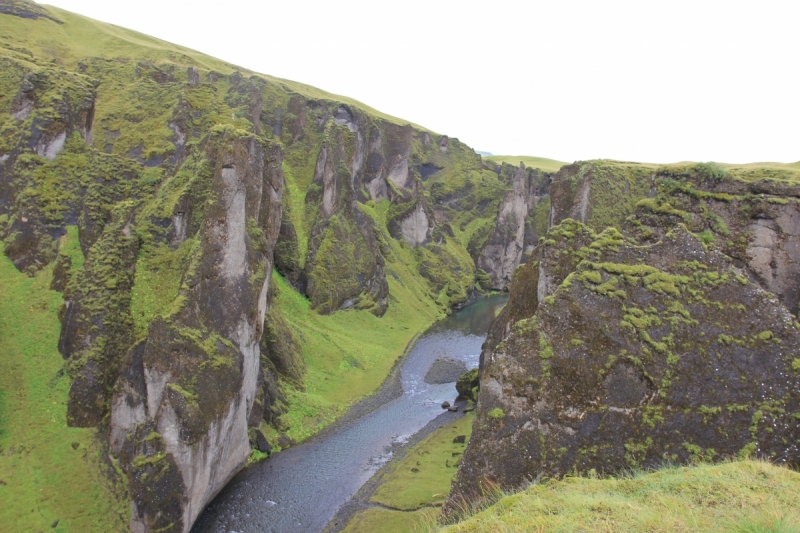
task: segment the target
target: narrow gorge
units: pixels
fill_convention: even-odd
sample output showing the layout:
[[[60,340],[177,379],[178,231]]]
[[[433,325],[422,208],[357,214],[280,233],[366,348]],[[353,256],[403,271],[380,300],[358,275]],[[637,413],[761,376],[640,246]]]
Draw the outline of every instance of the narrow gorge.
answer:
[[[509,302],[492,323],[481,356],[476,420],[441,517],[446,522],[483,498],[491,486],[517,491],[537,481],[571,474],[609,476],[631,469],[756,456],[796,469],[800,464],[800,172],[797,165],[726,166],[711,163],[662,165],[601,160],[567,163],[558,170],[490,161],[460,141],[303,84],[258,74],[188,49],[28,0],[0,0],[0,242],[4,307],[0,342],[8,370],[0,382],[0,500],[15,502],[0,516],[10,530],[186,532],[235,474],[318,435],[375,392],[429,326],[486,295],[507,291]],[[93,488],[78,495],[47,481],[53,471],[60,482]]]

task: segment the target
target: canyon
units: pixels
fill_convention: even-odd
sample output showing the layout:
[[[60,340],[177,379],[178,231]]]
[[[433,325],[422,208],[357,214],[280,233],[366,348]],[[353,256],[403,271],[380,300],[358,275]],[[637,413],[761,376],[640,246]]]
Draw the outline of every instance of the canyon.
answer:
[[[244,467],[317,434],[375,391],[413,340],[435,321],[493,291],[509,292],[508,304],[491,326],[481,357],[476,423],[442,515],[481,498],[486,483],[514,491],[541,478],[574,473],[612,475],[629,468],[756,455],[796,469],[800,460],[800,367],[797,313],[800,291],[800,169],[795,165],[650,164],[602,160],[566,163],[558,172],[487,160],[459,140],[384,114],[351,99],[257,73],[140,34],[25,0],[0,0],[0,241],[18,279],[47,283],[41,294],[60,293],[59,304],[36,309],[59,321],[52,335],[63,361],[57,374],[44,376],[63,387],[64,431],[93,443],[90,464],[116,502],[115,519],[133,532],[188,531],[211,500]],[[1,384],[4,396],[16,385],[11,377]],[[17,457],[5,439],[0,454]]]

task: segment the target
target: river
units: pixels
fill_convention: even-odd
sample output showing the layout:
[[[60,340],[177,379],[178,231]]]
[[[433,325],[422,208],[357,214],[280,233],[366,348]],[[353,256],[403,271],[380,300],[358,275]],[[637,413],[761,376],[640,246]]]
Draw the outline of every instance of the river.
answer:
[[[424,383],[424,377],[434,360],[446,356],[464,361],[469,369],[478,365],[481,346],[497,309],[506,303],[507,296],[498,295],[483,298],[431,326],[414,344],[400,370],[403,393],[370,413],[338,430],[287,449],[237,475],[207,507],[192,529],[193,533],[317,533],[323,530],[341,505],[350,499],[375,472],[390,459],[392,446],[403,443],[442,412],[441,403],[446,400],[453,402],[456,395],[454,383],[435,385]]]

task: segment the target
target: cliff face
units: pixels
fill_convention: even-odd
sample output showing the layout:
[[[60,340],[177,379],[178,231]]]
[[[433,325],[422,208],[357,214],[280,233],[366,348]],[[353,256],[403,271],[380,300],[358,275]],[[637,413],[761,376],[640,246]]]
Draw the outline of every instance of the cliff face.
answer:
[[[800,408],[800,361],[796,357],[800,328],[793,314],[797,304],[789,287],[795,287],[792,255],[796,188],[787,173],[768,176],[725,173],[707,165],[664,168],[652,174],[653,197],[639,200],[636,213],[623,223],[624,234],[610,227],[600,234],[570,218],[553,227],[512,279],[509,303],[492,326],[481,357],[480,394],[475,431],[462,461],[445,513],[453,512],[463,500],[478,499],[487,482],[516,488],[544,476],[558,477],[570,472],[612,474],[628,468],[655,467],[666,460],[680,462],[756,454],[784,464],[800,463],[800,435],[796,421]],[[582,209],[557,183],[575,171],[575,166],[562,169],[550,190],[556,217]],[[576,192],[586,180],[576,180]],[[584,218],[591,220],[591,203]]]
[[[555,225],[568,218],[581,222],[599,232],[609,226],[619,227],[635,210],[637,202],[641,199],[655,194],[654,178],[658,168],[653,165],[603,160],[598,161],[578,162],[562,167],[554,177],[549,190],[551,197],[550,225]]]
[[[479,156],[457,140],[435,135],[408,125],[401,125],[379,118],[354,106],[332,104],[295,95],[274,113],[269,113],[271,130],[280,132],[285,148],[289,195],[284,203],[286,211],[276,252],[276,268],[299,290],[307,295],[316,311],[328,314],[344,308],[366,309],[381,317],[388,307],[387,261],[398,254],[393,239],[400,248],[413,250],[412,266],[427,282],[433,295],[445,308],[466,301],[475,281],[475,262],[464,260],[466,226],[477,220],[489,224],[509,183],[483,165]],[[479,199],[478,207],[467,202]],[[488,180],[490,187],[478,187]]]
[[[495,290],[505,290],[510,283],[515,268],[525,261],[526,255],[530,253],[549,227],[549,221],[546,217],[549,213],[549,194],[550,176],[543,172],[521,166],[511,176],[511,189],[504,196],[500,203],[495,224],[478,257],[477,265],[487,273],[491,282],[491,288]]]
[[[251,135],[228,129],[215,130],[199,145],[209,166],[210,180],[201,228],[196,237],[173,309],[149,323],[147,337],[132,348],[122,365],[122,376],[117,380],[111,404],[110,431],[111,450],[120,458],[132,482],[132,531],[151,531],[168,527],[187,531],[203,508],[245,462],[250,452],[247,429],[256,398],[262,396],[259,346],[265,317],[273,249],[279,229],[283,180],[280,164],[280,150]]]

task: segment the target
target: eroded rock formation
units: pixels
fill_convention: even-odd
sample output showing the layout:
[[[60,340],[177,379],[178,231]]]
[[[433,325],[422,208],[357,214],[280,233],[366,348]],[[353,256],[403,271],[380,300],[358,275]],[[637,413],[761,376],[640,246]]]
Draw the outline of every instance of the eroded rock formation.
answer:
[[[611,227],[600,234],[570,218],[553,227],[513,278],[509,303],[492,326],[481,357],[480,396],[475,429],[444,512],[454,512],[463,501],[478,499],[490,484],[517,488],[544,476],[558,477],[571,472],[611,474],[630,468],[657,466],[666,461],[712,460],[753,454],[786,464],[800,463],[800,431],[795,421],[800,411],[800,361],[797,357],[800,327],[794,315],[794,245],[795,187],[786,182],[751,181],[724,173],[710,176],[706,165],[654,171],[652,197],[639,200],[636,216],[628,218],[622,234]],[[554,212],[569,212],[551,187]]]
[[[491,288],[497,290],[506,289],[517,266],[523,263],[538,242],[540,236],[548,227],[543,215],[547,212],[549,203],[545,202],[549,194],[550,176],[540,171],[526,168],[521,165],[511,176],[511,188],[501,200],[494,227],[482,249],[476,265],[487,273],[491,281]],[[538,222],[536,216],[537,205],[540,212]]]
[[[212,173],[203,222],[173,313],[151,322],[146,339],[133,347],[126,359],[111,402],[110,435],[111,450],[123,460],[123,466],[132,482],[132,531],[152,531],[166,528],[187,531],[207,503],[243,465],[251,451],[246,430],[256,398],[260,396],[260,343],[267,307],[267,294],[272,268],[272,252],[280,226],[283,179],[280,149],[248,134],[229,129],[213,131],[201,146]]]

